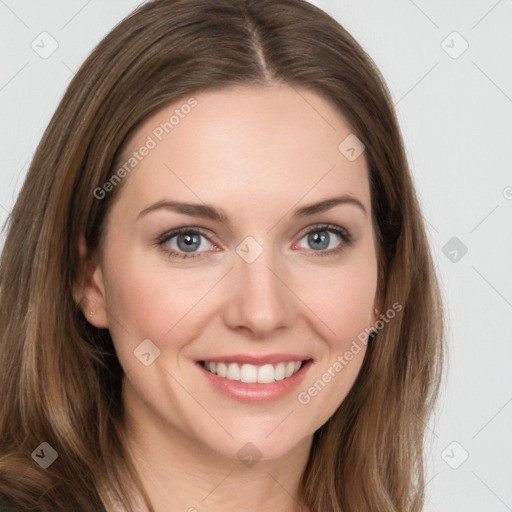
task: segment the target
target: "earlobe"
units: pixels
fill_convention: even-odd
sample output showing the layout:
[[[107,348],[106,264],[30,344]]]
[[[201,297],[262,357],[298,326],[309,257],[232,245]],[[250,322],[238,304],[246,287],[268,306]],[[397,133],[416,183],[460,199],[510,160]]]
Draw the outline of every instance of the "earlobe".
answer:
[[[88,322],[99,328],[108,328],[108,319],[106,313],[105,294],[103,276],[101,267],[99,263],[92,262],[89,256],[85,240],[81,235],[79,242],[79,267],[76,273],[76,279],[73,285],[73,295],[75,302],[80,308]]]

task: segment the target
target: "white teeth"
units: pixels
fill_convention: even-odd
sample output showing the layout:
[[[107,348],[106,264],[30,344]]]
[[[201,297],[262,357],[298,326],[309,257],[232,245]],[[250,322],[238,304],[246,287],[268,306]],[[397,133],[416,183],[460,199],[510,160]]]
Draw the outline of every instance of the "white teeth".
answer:
[[[294,362],[289,362],[286,364],[285,373],[285,378],[287,378],[291,376],[294,372],[295,365]]]
[[[235,363],[230,363],[227,369],[227,372],[226,377],[231,380],[235,380],[239,381],[241,376],[241,373],[239,365]]]
[[[239,381],[247,383],[270,383],[288,378],[298,371],[302,365],[302,361],[279,362],[275,365],[267,364],[260,366],[245,363],[241,365],[234,363],[211,362],[205,361],[202,366],[208,371],[221,377],[231,380]]]
[[[272,365],[271,364],[267,364],[262,366],[258,369],[258,382],[261,383],[271,383],[275,381],[274,374],[274,369]]]
[[[241,375],[241,381],[244,382],[249,383],[253,383],[257,382],[258,369],[256,366],[249,364],[243,364],[240,371]]]
[[[275,369],[274,376],[275,380],[283,380],[285,377],[285,364],[281,362],[277,364]]]
[[[226,377],[227,373],[227,368],[225,364],[223,363],[217,363],[216,374],[221,377]],[[210,369],[208,368],[207,368],[208,370]]]

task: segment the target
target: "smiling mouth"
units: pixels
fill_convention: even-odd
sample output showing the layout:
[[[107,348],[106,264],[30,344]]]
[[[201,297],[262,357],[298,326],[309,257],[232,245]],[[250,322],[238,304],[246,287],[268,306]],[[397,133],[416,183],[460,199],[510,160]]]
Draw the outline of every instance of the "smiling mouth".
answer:
[[[233,362],[225,362],[199,361],[199,364],[207,371],[222,378],[229,380],[247,383],[254,383],[267,384],[288,379],[298,372],[301,368],[309,360],[299,361],[293,361],[281,362],[274,364],[255,365],[246,363],[240,364]]]

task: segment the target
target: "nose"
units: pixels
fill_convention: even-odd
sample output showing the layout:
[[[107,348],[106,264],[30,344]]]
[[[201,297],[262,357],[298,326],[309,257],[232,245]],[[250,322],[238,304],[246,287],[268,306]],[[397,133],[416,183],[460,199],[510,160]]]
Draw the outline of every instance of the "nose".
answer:
[[[233,270],[229,274],[229,279],[226,284],[227,292],[224,310],[224,321],[232,329],[249,332],[256,338],[270,337],[274,331],[281,330],[291,325],[296,314],[294,303],[294,295],[287,282],[287,276],[283,266],[278,264],[277,258],[273,256],[272,251],[267,249],[254,261],[250,263],[237,256]]]

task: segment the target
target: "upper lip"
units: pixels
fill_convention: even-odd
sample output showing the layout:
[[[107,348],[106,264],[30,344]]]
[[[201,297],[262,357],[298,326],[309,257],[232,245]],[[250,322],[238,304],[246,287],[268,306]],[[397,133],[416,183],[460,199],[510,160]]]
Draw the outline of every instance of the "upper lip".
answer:
[[[270,364],[276,364],[281,362],[300,361],[311,359],[311,356],[285,353],[279,354],[255,355],[241,354],[237,354],[221,356],[208,357],[197,361],[236,363],[259,365]]]

